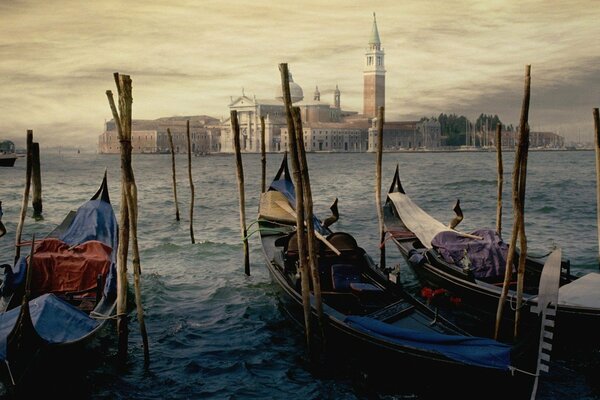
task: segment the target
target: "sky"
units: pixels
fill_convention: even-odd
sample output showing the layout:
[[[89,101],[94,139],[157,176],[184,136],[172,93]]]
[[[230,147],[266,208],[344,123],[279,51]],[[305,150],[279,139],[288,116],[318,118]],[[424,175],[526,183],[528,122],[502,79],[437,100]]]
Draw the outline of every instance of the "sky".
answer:
[[[333,90],[339,85],[342,108],[361,112],[364,57],[375,11],[385,57],[386,77],[386,120],[410,120],[452,112],[475,120],[479,114],[497,114],[504,123],[518,124],[523,94],[525,66],[531,64],[531,98],[529,120],[532,130],[556,132],[573,141],[593,141],[592,108],[600,106],[600,4],[596,1],[503,1],[311,0],[307,1],[255,0],[251,1],[171,0],[86,1],[74,0],[0,0],[0,138],[23,145],[28,128],[42,148],[62,146],[94,151],[105,121],[112,118],[105,91],[116,91],[112,73],[130,74],[133,82],[133,118],[142,119],[203,114],[219,118],[229,116],[228,102],[242,93],[262,99],[273,99],[280,82],[278,64],[287,62],[294,79],[303,89],[308,100],[318,85],[322,101],[333,102]]]

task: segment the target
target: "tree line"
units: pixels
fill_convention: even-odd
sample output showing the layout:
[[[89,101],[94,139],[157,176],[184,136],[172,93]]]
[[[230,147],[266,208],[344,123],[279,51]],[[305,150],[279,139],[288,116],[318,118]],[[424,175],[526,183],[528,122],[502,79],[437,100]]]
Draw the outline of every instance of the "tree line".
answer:
[[[480,132],[487,130],[494,132],[498,123],[502,124],[503,131],[514,131],[513,124],[507,125],[503,124],[498,115],[494,115],[482,114],[473,122],[463,115],[441,113],[438,117],[433,116],[429,118],[422,118],[422,120],[431,120],[440,122],[441,134],[445,141],[445,145],[450,146],[457,146],[465,144],[467,131],[472,132]],[[475,135],[477,143],[480,139]],[[479,146],[479,143],[474,144]]]

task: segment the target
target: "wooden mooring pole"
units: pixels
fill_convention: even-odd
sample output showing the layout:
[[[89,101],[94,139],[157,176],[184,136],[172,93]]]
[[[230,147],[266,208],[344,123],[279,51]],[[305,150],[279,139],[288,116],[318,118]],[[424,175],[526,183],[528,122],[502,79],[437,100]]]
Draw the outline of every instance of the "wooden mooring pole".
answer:
[[[496,132],[496,139],[497,161],[497,202],[496,225],[496,231],[500,237],[501,236],[502,218],[502,201],[503,179],[503,171],[502,148],[502,124],[498,122]]]
[[[375,193],[379,230],[380,239],[379,243],[380,251],[380,268],[383,269],[386,267],[385,240],[385,233],[381,195],[382,167],[383,139],[384,111],[384,107],[379,107],[378,111],[377,124],[378,138],[377,142],[376,163]]]
[[[32,200],[33,212],[33,218],[37,220],[43,220],[42,211],[42,183],[41,176],[40,153],[39,143],[33,141],[32,146],[32,182],[33,196]]]
[[[262,169],[261,182],[261,193],[264,193],[266,190],[266,155],[265,132],[265,123],[264,116],[260,116],[261,130],[261,165]]]
[[[595,139],[595,146],[596,168],[596,181],[597,203],[597,218],[598,240],[598,249],[599,253],[598,257],[599,267],[600,265],[600,132],[599,109],[594,107],[593,112],[595,133],[594,137]]]
[[[513,180],[512,190],[514,216],[512,232],[506,266],[502,292],[499,301],[496,317],[495,334],[497,340],[499,336],[503,312],[512,276],[517,239],[520,238],[520,249],[518,269],[517,294],[517,300],[515,318],[514,337],[519,336],[518,328],[520,317],[520,309],[522,302],[524,271],[527,252],[527,243],[524,226],[524,205],[527,163],[529,142],[529,133],[528,118],[530,95],[530,65],[526,65],[524,96],[522,106],[519,130],[519,136],[518,145],[515,152],[515,158],[512,178]]]
[[[304,201],[303,186],[298,157],[294,122],[292,110],[292,105],[289,84],[289,73],[287,63],[281,63],[279,66],[281,76],[282,90],[288,128],[288,151],[291,157],[292,163],[292,175],[296,197],[296,233],[298,245],[298,252],[301,283],[301,291],[304,317],[305,333],[308,353],[312,354],[311,306],[310,301],[310,273],[308,265],[306,232],[304,228]]]
[[[20,257],[21,238],[28,206],[32,174],[32,154],[33,132],[32,130],[27,130],[26,143],[26,175],[24,191],[21,208],[19,220],[15,237],[15,266]]]
[[[187,140],[188,165],[188,172],[190,188],[191,192],[190,217],[190,231],[191,243],[195,244],[194,232],[193,225],[193,214],[194,208],[195,190],[192,177],[192,172],[191,161],[192,153],[190,133],[190,129],[189,120],[187,120],[186,130]]]
[[[250,276],[249,250],[248,245],[245,209],[245,198],[244,177],[241,153],[240,136],[240,129],[236,110],[232,110],[230,114],[234,141],[234,145],[236,161],[237,180],[239,196],[240,223],[243,242],[244,262],[244,270],[246,275]]]
[[[127,305],[127,289],[128,285],[127,272],[127,261],[130,239],[132,239],[133,257],[134,288],[138,322],[139,322],[144,348],[144,357],[145,365],[149,365],[149,352],[147,335],[141,298],[141,269],[137,236],[137,188],[131,162],[132,147],[131,142],[132,108],[132,83],[129,75],[121,75],[114,72],[114,78],[117,88],[119,100],[119,110],[115,105],[112,93],[109,89],[106,93],[117,129],[120,143],[121,157],[121,199],[119,229],[119,242],[117,257],[117,317],[118,345],[118,358],[123,364],[126,359],[128,344]]]
[[[301,112],[299,107],[292,107],[292,113],[295,131],[298,161],[302,180],[303,190],[304,218],[306,224],[308,259],[311,273],[316,310],[322,344],[325,342],[323,309],[322,302],[320,276],[318,266],[316,239],[313,214],[313,208],[312,191],[310,183],[309,173],[303,136],[303,127],[301,117]]]
[[[170,128],[167,128],[168,137],[170,148],[171,153],[172,169],[173,191],[174,197],[176,217],[176,221],[180,221],[180,214],[179,210],[177,194],[176,173],[176,169],[175,154],[173,140]]]

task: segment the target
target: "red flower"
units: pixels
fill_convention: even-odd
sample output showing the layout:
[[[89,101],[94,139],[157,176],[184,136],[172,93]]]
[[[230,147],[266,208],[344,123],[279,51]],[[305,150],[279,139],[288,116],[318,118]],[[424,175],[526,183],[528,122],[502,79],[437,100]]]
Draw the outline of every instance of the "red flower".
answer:
[[[423,287],[421,290],[421,296],[427,299],[431,299],[433,297],[434,293],[432,289],[428,287]]]

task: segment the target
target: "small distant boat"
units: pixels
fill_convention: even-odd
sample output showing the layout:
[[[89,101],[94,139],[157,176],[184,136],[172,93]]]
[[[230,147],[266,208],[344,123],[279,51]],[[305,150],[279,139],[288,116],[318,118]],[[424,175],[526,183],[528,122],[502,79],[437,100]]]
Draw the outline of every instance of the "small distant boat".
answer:
[[[4,275],[0,289],[0,360],[4,368],[4,382],[13,388],[25,387],[38,367],[42,355],[51,354],[59,360],[66,350],[86,343],[93,338],[113,315],[116,302],[116,258],[118,234],[117,222],[109,197],[105,173],[101,186],[94,196],[76,211],[71,211],[59,226],[44,239],[35,242],[32,265],[31,256],[21,257],[15,266],[3,265]]]
[[[438,390],[442,393],[466,394],[467,399],[481,390],[479,385],[461,385],[464,380],[484,382],[494,388],[494,392],[506,390],[514,396],[516,389],[529,390],[530,375],[515,373],[514,367],[519,371],[533,369],[527,361],[538,354],[536,344],[529,346],[510,345],[487,338],[471,336],[408,293],[386,272],[380,268],[351,235],[345,232],[333,232],[315,217],[315,228],[325,239],[318,242],[318,266],[321,283],[325,338],[325,346],[339,348],[343,354],[355,360],[362,371],[368,371],[371,377],[389,377],[387,383],[398,382],[403,389],[424,380],[431,382],[425,390]],[[261,194],[259,209],[259,231],[267,267],[273,279],[282,291],[286,309],[295,321],[303,325],[302,300],[295,219],[295,191],[285,159],[266,193]],[[313,326],[317,328],[315,300],[311,289],[310,297]]]
[[[467,233],[457,231],[435,219],[417,205],[404,191],[397,168],[384,208],[384,221],[386,230],[422,286],[432,289],[446,289],[449,295],[459,297],[463,305],[476,313],[481,320],[488,322],[488,330],[492,332],[504,280],[504,273],[508,251],[508,246],[493,229],[480,229]],[[570,273],[570,261],[562,260],[560,272],[560,285],[556,321],[555,340],[563,344],[600,346],[598,335],[600,328],[600,273],[591,272],[579,277]],[[524,323],[529,320],[534,324],[535,320],[529,310],[537,305],[540,283],[544,264],[542,259],[527,256],[523,297]],[[514,322],[514,305],[516,301],[516,272],[519,258],[515,256],[514,275],[511,280],[504,310],[508,327]]]
[[[13,167],[18,157],[20,157],[16,153],[14,143],[10,141],[0,141],[0,167]]]

